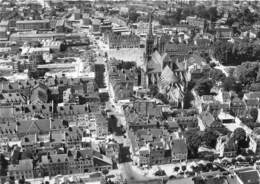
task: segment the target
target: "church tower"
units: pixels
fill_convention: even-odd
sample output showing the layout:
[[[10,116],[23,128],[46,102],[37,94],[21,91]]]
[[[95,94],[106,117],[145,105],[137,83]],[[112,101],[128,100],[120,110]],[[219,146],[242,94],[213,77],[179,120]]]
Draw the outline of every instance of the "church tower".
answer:
[[[152,28],[152,17],[153,11],[150,15],[149,22],[148,34],[147,34],[145,47],[144,58],[144,68],[142,69],[141,76],[141,84],[143,87],[143,88],[147,89],[149,84],[148,79],[148,63],[151,58],[152,52],[153,54],[154,45],[154,41],[155,41]]]
[[[146,38],[146,42],[145,55],[145,59],[149,59],[149,58],[153,52],[154,46],[154,39],[152,24],[152,13],[150,14],[149,23],[148,34]]]

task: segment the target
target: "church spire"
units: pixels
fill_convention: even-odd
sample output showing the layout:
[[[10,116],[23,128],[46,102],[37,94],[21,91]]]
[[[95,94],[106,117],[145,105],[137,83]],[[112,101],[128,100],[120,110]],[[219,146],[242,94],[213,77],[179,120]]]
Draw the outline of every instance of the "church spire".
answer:
[[[150,13],[149,22],[149,29],[148,36],[153,36],[152,25],[152,23],[153,19],[152,21],[153,17],[153,12]]]
[[[153,12],[150,13],[149,24],[149,28],[146,40],[146,58],[148,59],[151,55],[153,51],[154,45],[154,38],[152,28],[152,16]]]

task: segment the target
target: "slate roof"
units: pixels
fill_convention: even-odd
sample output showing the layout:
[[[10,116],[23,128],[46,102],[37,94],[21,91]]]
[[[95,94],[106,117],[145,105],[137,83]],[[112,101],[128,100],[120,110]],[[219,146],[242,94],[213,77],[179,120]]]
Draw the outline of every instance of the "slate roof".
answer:
[[[164,60],[166,56],[166,54],[162,55],[159,55],[161,54],[157,51],[156,51],[152,53],[151,58],[148,62],[148,72],[151,73],[160,73],[162,72],[162,68]]]
[[[238,177],[242,180],[243,184],[259,184],[260,180],[259,174],[257,170],[251,169],[247,168],[249,169],[243,169],[236,171],[235,171]]]
[[[64,161],[68,160],[68,155],[66,154],[53,154],[55,155],[46,156],[48,155],[43,155],[41,158],[42,161],[40,162],[43,164],[55,163],[60,162],[66,162]],[[51,163],[50,161],[51,159]]]
[[[72,115],[83,114],[88,112],[88,106],[86,105],[77,105],[69,104],[71,105],[59,106],[57,108],[57,113],[60,115]]]
[[[18,93],[2,93],[0,96],[0,103],[2,100],[2,103],[25,103],[26,101],[26,99],[22,94]]]
[[[18,126],[17,131],[18,134],[29,134],[40,133],[38,134],[46,133],[50,131],[50,120],[48,119],[40,119],[38,120],[22,120],[17,122]],[[52,130],[63,129],[68,126],[63,122],[65,121],[62,120],[53,120],[51,121],[52,125]]]

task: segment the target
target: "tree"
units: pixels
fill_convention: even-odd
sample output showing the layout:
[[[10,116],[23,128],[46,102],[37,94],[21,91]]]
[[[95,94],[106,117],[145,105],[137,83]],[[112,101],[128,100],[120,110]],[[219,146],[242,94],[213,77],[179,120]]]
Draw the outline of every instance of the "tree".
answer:
[[[185,7],[182,12],[182,18],[185,19],[186,19],[187,16],[195,15],[193,14],[195,13],[193,8],[189,7]]]
[[[211,21],[215,22],[216,21],[218,16],[218,12],[216,7],[211,7],[208,9],[208,13],[210,20]]]
[[[157,176],[165,176],[166,174],[166,172],[165,171],[160,169],[161,170],[156,171],[154,175]]]
[[[105,169],[101,171],[103,172],[102,173],[105,175],[107,175],[109,172],[109,170]]]
[[[7,174],[8,162],[5,158],[3,154],[0,154],[0,176],[6,176]]]
[[[195,12],[196,10],[196,15],[199,17],[204,18],[208,18],[209,16],[208,12],[205,7],[204,5],[199,5],[201,6],[197,6]]]
[[[181,167],[183,172],[184,171],[186,170],[186,166],[184,165]]]
[[[217,141],[218,136],[216,132],[210,129],[211,130],[206,130],[203,136],[203,141],[205,142],[206,146],[210,147],[211,148],[215,148]]]
[[[234,91],[239,94],[242,90],[242,86],[240,82],[237,82],[235,78],[233,77],[228,77],[224,79],[223,83],[223,87],[225,91]]]
[[[216,41],[214,44],[213,49],[213,53],[214,57],[218,60],[223,64],[227,65],[228,64],[233,64],[235,62],[232,56],[233,46],[233,44],[229,42],[225,41]]]
[[[178,172],[180,168],[177,166],[174,168],[175,173],[176,172]]]
[[[247,147],[246,134],[245,130],[242,128],[237,128],[233,133],[234,142],[235,141],[237,142],[238,150],[239,152],[240,150],[240,148],[244,148]]]
[[[219,69],[217,69],[213,68],[212,70],[211,68],[209,75],[210,75],[210,79],[211,78],[215,81],[224,81],[226,79],[226,75]]]
[[[169,104],[169,102],[166,96],[166,95],[159,93],[154,97],[162,101],[163,103],[168,104]]]
[[[133,23],[135,23],[140,15],[139,12],[138,14],[134,8],[130,8],[128,12],[129,21]]]
[[[26,183],[25,180],[24,176],[23,175],[21,180],[20,178],[18,182],[20,184],[25,184]]]
[[[187,141],[188,153],[188,157],[191,158],[195,158],[197,155],[199,146],[200,146],[202,142],[202,138],[197,131],[191,130],[190,130],[185,133],[185,134]]]
[[[237,72],[238,76],[237,77],[240,82],[244,85],[246,86],[250,86],[252,83],[256,81],[257,76],[259,69],[259,67],[258,62],[245,62],[241,64],[241,65],[237,67]]]
[[[250,115],[252,116],[254,122],[256,122],[256,121],[258,117],[258,109],[254,108],[253,107],[250,111]]]
[[[195,90],[197,90],[200,96],[205,95],[209,95],[210,93],[211,88],[213,87],[213,83],[212,80],[207,79],[203,79],[199,81],[198,82],[195,87]]]
[[[159,90],[157,86],[158,85],[152,85],[150,88],[150,93],[152,97],[156,96],[158,94]]]

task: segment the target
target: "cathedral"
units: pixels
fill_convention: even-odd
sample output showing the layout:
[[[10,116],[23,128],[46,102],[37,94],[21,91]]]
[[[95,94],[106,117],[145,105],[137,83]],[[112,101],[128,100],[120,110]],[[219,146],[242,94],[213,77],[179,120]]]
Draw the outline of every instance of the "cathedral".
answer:
[[[178,102],[182,101],[185,88],[187,82],[186,78],[187,72],[187,60],[189,56],[189,47],[186,46],[186,44],[175,44],[170,41],[171,37],[167,34],[158,36],[153,35],[152,24],[152,13],[149,20],[149,30],[148,34],[146,38],[146,42],[144,56],[144,63],[142,69],[142,75],[141,82],[142,86],[146,89],[156,84],[160,92],[160,93],[168,95],[169,100],[173,101]]]

